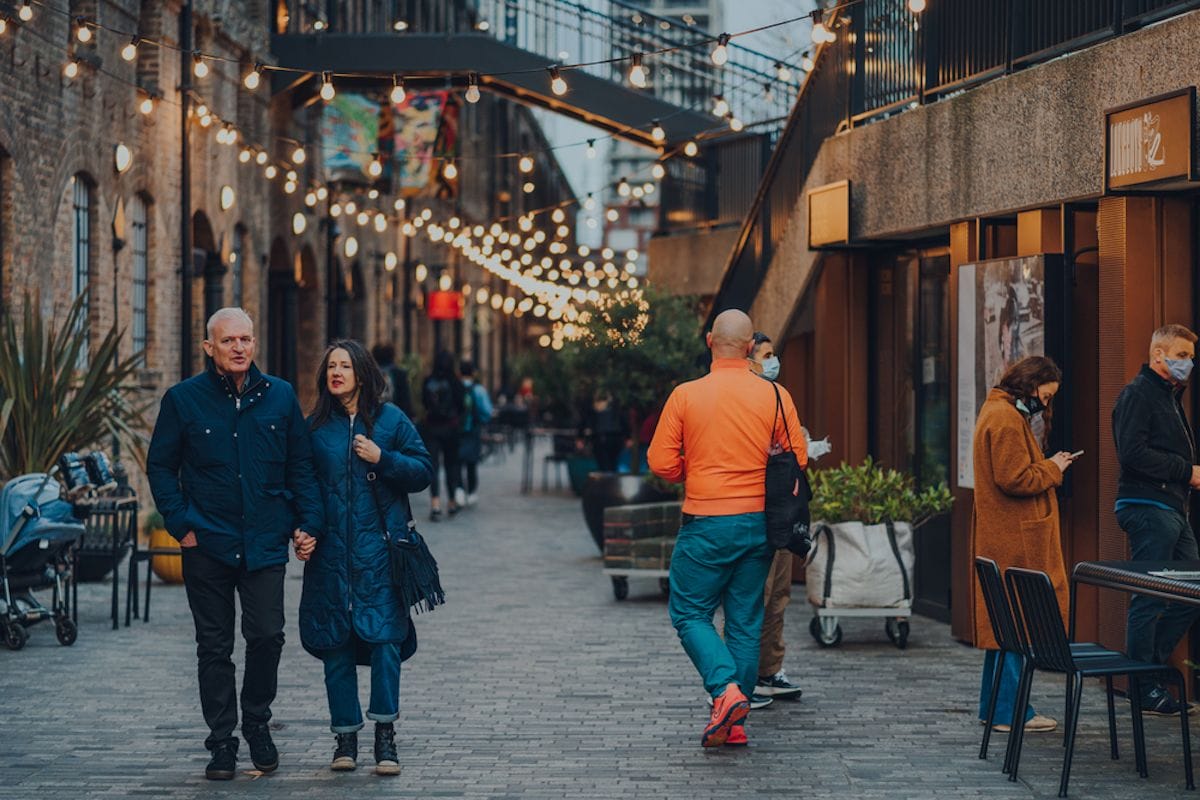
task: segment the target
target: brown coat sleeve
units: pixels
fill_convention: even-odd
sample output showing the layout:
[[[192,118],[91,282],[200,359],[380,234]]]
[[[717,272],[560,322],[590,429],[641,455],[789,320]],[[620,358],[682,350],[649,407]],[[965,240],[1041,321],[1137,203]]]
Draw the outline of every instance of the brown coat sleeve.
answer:
[[[1057,465],[1049,459],[1032,460],[1025,437],[1025,431],[1011,425],[1003,424],[988,431],[994,479],[998,488],[1007,495],[1018,497],[1035,496],[1061,484],[1063,476]]]

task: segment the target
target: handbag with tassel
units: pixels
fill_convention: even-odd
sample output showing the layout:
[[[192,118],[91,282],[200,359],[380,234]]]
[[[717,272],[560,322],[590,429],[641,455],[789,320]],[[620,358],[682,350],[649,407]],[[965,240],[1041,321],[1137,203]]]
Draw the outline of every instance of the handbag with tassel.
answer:
[[[389,529],[376,486],[377,474],[369,470],[367,477],[387,545],[389,555],[392,583],[404,607],[416,612],[431,611],[437,606],[445,603],[445,593],[441,586],[437,563],[422,536],[417,531],[407,493],[401,492],[408,519],[406,533],[395,536]]]

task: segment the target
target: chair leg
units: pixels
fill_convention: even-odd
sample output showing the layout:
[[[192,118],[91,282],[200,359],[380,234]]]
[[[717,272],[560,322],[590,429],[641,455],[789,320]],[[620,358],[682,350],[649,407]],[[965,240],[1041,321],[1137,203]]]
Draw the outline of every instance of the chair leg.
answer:
[[[112,557],[113,575],[111,609],[112,626],[113,630],[119,629],[119,565],[118,554],[115,545],[114,546]]]
[[[1058,796],[1066,798],[1076,738],[1078,718],[1081,704],[1082,687],[1083,681],[1081,676],[1077,676],[1072,682],[1073,687],[1069,711],[1066,721],[1067,741]]]
[[[146,559],[146,580],[145,597],[143,613],[143,623],[149,622],[151,588],[153,580],[152,561],[153,556]]]
[[[1010,761],[1009,781],[1016,782],[1018,777],[1018,770],[1024,736],[1025,713],[1028,705],[1030,695],[1034,669],[1031,662],[1027,658],[1023,665],[1023,671],[1016,704],[1014,707],[1012,727],[1009,744],[1011,752]]]
[[[987,713],[979,756],[980,760],[986,760],[994,719],[996,705],[1005,662],[1007,654],[1004,650],[1000,650],[994,669],[993,679]]]
[[[1070,719],[1071,713],[1071,705],[1074,688],[1074,683],[1076,679],[1074,673],[1066,673],[1066,689],[1064,699],[1064,721]],[[1068,745],[1069,732],[1068,727],[1064,725],[1062,744],[1064,748]]]
[[[1118,744],[1115,717],[1115,709],[1112,676],[1106,676],[1106,684],[1110,746],[1112,760],[1119,760]]]
[[[1149,776],[1145,763],[1144,731],[1140,695],[1140,685],[1138,680],[1132,676],[1129,676],[1129,686],[1132,714],[1134,746],[1135,750],[1135,767],[1140,777],[1145,778]]]
[[[1174,682],[1178,685],[1181,709],[1180,714],[1186,788],[1191,791],[1195,788],[1191,750],[1189,721],[1188,716],[1188,703],[1186,697],[1186,683],[1181,674],[1175,670],[1171,670],[1171,676]]]

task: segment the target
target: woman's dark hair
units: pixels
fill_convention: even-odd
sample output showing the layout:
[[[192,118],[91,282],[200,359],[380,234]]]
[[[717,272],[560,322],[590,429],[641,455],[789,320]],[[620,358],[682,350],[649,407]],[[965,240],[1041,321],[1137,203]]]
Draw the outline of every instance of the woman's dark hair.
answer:
[[[996,387],[1016,399],[1028,398],[1036,395],[1038,387],[1045,384],[1062,382],[1062,372],[1052,359],[1042,356],[1028,356],[1016,362],[1004,373]],[[1047,437],[1051,425],[1053,414],[1053,401],[1046,406],[1043,416]]]
[[[455,358],[449,351],[441,350],[436,355],[433,364],[432,375],[437,378],[441,378],[451,380],[455,378]]]
[[[316,374],[317,398],[312,417],[311,428],[315,430],[328,422],[335,411],[342,412],[342,403],[329,392],[327,373],[330,356],[335,350],[342,349],[349,355],[357,386],[357,413],[362,419],[369,435],[382,404],[387,383],[379,367],[364,345],[354,340],[343,339],[332,342],[327,348],[321,360]]]

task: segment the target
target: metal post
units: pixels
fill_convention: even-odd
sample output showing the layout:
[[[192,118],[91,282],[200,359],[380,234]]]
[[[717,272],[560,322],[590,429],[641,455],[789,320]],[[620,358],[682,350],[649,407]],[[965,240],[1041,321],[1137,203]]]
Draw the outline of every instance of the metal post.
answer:
[[[180,352],[180,379],[188,379],[192,373],[191,353],[192,349],[192,251],[193,247],[191,209],[190,142],[190,127],[192,76],[191,51],[193,47],[193,35],[192,0],[184,0],[179,21],[180,60],[181,156],[180,199],[181,239]]]
[[[331,212],[331,208],[335,201],[335,192],[330,188],[326,206],[325,231],[326,237],[326,342],[333,341],[338,335],[338,278],[334,245],[337,234],[336,221]]]
[[[403,294],[402,303],[403,317],[402,321],[403,337],[403,352],[406,357],[413,352],[412,341],[412,284],[411,237],[403,233]]]

